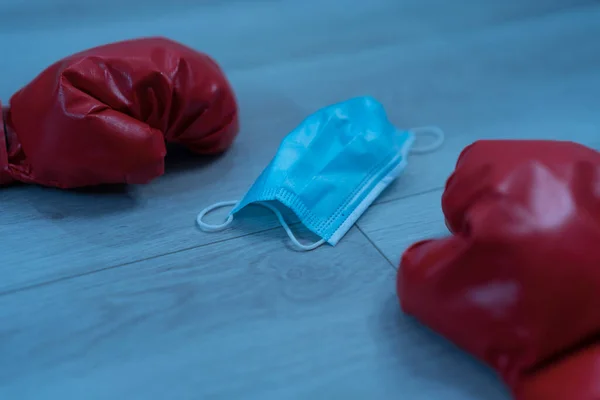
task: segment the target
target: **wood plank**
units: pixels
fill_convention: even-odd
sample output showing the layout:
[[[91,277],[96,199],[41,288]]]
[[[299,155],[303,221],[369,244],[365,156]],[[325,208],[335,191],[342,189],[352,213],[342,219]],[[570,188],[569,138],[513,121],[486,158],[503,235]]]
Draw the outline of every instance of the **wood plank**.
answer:
[[[393,121],[402,127],[436,122],[449,132],[444,150],[430,156],[412,157],[406,172],[381,199],[387,201],[440,187],[454,164],[457,154],[464,145],[480,137],[531,137],[570,138],[594,144],[599,137],[596,94],[600,88],[600,59],[598,46],[600,6],[546,15],[542,18],[465,33],[427,35],[428,29],[423,29],[423,40],[343,55],[324,55],[319,58],[231,71],[230,76],[241,103],[243,131],[232,150],[217,160],[204,161],[174,160],[170,173],[150,185],[130,188],[109,194],[94,192],[62,192],[30,187],[17,187],[0,190],[0,293],[184,249],[271,228],[277,225],[276,219],[261,210],[220,235],[199,233],[194,224],[195,213],[215,201],[239,198],[272,157],[281,139],[309,112],[341,98],[364,93],[375,95],[386,104]],[[11,76],[21,77],[27,74],[29,52],[20,58],[0,57],[1,70]],[[66,31],[45,31],[44,38],[67,44]],[[14,55],[18,43],[23,50],[27,34],[15,42],[17,36],[4,36]],[[171,25],[183,24],[189,37],[193,29],[190,20],[173,19]],[[51,52],[43,40],[36,47],[47,57]],[[76,41],[89,34],[82,30],[81,35],[68,34]],[[54,54],[67,47],[56,45]],[[457,13],[449,13],[445,18],[452,19]],[[400,24],[404,15],[396,12]]]
[[[4,76],[12,77],[0,82],[0,98],[7,100],[12,93],[32,79],[42,69],[64,56],[97,45],[140,36],[161,35],[173,38],[212,55],[229,71],[305,58],[336,54],[351,54],[364,49],[444,37],[456,32],[476,32],[480,29],[512,21],[518,21],[583,5],[594,4],[594,0],[570,0],[567,5],[561,0],[530,1],[512,0],[491,3],[486,0],[458,0],[451,2],[443,0],[344,0],[306,0],[301,2],[293,0],[176,0],[165,6],[165,2],[160,0],[144,1],[141,7],[139,0],[109,0],[101,1],[62,0],[50,2],[46,0],[23,0],[16,2],[3,2],[0,6],[0,34],[3,40],[3,55],[0,59],[0,70]]]
[[[358,222],[360,228],[396,269],[399,264],[400,258],[405,249],[414,243],[421,240],[445,236],[449,234],[445,225],[443,213],[441,209],[441,197],[443,190],[439,189],[423,194],[379,204],[372,206]]]
[[[50,284],[0,297],[0,398],[45,400],[59,398],[114,399],[277,399],[408,398],[416,400],[443,399],[508,399],[502,387],[488,370],[408,318],[401,317],[394,291],[394,270],[355,227],[336,248],[323,247],[307,254],[294,252],[281,245],[284,235],[277,231],[261,233]]]

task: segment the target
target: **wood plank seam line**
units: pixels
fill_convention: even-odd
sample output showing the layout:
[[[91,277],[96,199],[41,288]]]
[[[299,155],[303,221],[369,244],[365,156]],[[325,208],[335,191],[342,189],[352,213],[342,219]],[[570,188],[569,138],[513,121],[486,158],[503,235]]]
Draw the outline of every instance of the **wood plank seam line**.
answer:
[[[85,276],[111,269],[131,265],[140,262],[161,257],[208,246],[218,243],[227,242],[236,239],[275,230],[281,229],[280,225],[270,228],[249,233],[236,235],[229,237],[176,250],[171,252],[167,252],[147,257],[144,257],[127,262],[115,264],[97,268],[81,273],[69,275],[54,279],[4,291],[0,291],[0,296],[8,295],[22,291],[30,290],[50,284],[65,281],[82,276]],[[373,204],[370,208],[376,207],[382,205],[435,191],[443,187],[436,187],[436,188],[409,194],[405,196],[394,198]],[[396,268],[393,262],[382,253],[380,249],[376,246],[368,235],[355,224],[360,232],[375,248],[393,268]],[[301,225],[301,222],[289,223],[290,227]]]
[[[383,252],[367,234],[361,229],[359,225],[356,225],[357,229],[375,249],[388,263],[395,271],[397,269],[395,265]]]

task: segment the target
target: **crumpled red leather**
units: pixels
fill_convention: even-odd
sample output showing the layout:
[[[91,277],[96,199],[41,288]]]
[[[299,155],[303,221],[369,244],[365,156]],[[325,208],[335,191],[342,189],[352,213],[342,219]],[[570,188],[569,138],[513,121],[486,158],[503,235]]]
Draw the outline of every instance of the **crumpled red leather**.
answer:
[[[538,371],[527,374],[520,380],[514,391],[516,400],[581,400],[600,399],[600,344],[595,344],[579,351],[569,352],[566,357],[558,362],[552,363]]]
[[[146,183],[164,173],[165,141],[182,144],[198,154],[213,154],[222,152],[230,146],[239,129],[237,103],[231,87],[220,68],[209,56],[170,40],[162,38],[145,38],[108,44],[69,56],[47,68],[30,83],[12,96],[9,107],[4,109],[0,123],[0,184],[19,181],[63,188],[70,188],[102,184],[127,183]]]
[[[403,253],[397,279],[398,293],[403,310],[497,370],[519,400],[598,400],[600,394],[600,153],[577,143],[553,141],[492,141],[477,141],[462,152],[442,196],[442,208],[452,236],[415,243]]]

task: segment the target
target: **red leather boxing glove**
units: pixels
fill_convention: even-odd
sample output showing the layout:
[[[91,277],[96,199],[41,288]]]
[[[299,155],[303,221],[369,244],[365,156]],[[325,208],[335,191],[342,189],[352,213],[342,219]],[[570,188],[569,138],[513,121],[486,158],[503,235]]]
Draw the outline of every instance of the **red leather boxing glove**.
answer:
[[[3,110],[0,125],[0,184],[19,181],[63,188],[69,188],[112,183],[146,183],[164,172],[165,141],[179,143],[200,154],[212,154],[222,152],[230,146],[239,129],[237,106],[231,87],[217,64],[208,56],[170,40],[161,38],[147,38],[113,43],[72,55],[52,65],[11,98],[10,107]]]
[[[413,245],[403,254],[398,274],[397,287],[402,309],[497,370],[519,400],[600,400],[600,341],[594,342],[600,330],[600,153],[575,143],[552,141],[479,141],[466,148],[459,158],[455,171],[449,179],[442,200],[442,207],[452,235],[446,238],[422,241]]]
[[[516,400],[583,400],[600,399],[600,344],[596,343],[581,349],[567,352],[559,361],[552,362],[536,371],[527,374],[521,378],[514,390]]]

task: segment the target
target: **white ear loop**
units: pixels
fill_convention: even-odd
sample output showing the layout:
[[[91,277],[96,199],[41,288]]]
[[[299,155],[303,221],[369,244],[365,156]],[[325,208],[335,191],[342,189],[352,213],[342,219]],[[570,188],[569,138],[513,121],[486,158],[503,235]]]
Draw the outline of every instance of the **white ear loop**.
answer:
[[[216,232],[221,231],[227,228],[233,221],[233,215],[228,216],[224,223],[220,224],[210,224],[203,221],[202,220],[205,215],[213,210],[227,206],[234,206],[239,202],[235,201],[223,201],[219,202],[207,207],[200,212],[197,216],[196,221],[200,229],[205,232]]]
[[[424,127],[419,127],[413,128],[409,130],[415,134],[415,136],[420,135],[428,135],[433,136],[434,139],[433,142],[427,145],[419,146],[415,146],[411,148],[410,153],[417,154],[421,154],[430,153],[440,148],[444,141],[445,135],[442,129],[438,127],[434,126],[426,126]]]
[[[233,221],[233,215],[228,216],[224,223],[220,224],[208,224],[202,220],[206,214],[216,209],[227,206],[235,206],[239,201],[224,201],[222,202],[218,202],[202,210],[198,215],[196,219],[198,225],[201,230],[205,232],[217,232],[226,229]],[[275,214],[295,248],[300,251],[309,251],[315,249],[325,243],[324,238],[314,243],[307,245],[300,243],[291,230],[288,224],[284,219],[282,214],[278,209],[267,203],[262,202],[252,204],[257,204],[269,209]]]
[[[410,152],[416,154],[423,154],[432,152],[438,149],[443,144],[445,137],[444,133],[439,127],[433,126],[428,126],[424,127],[416,127],[409,130],[416,135],[429,135],[434,137],[433,142],[428,145],[417,147],[412,147]],[[207,223],[202,220],[206,214],[216,209],[227,206],[235,206],[239,201],[222,201],[207,207],[199,213],[196,220],[199,227],[202,231],[209,232],[217,232],[226,229],[233,221],[233,215],[229,215],[223,223],[219,224],[211,224]],[[267,208],[275,214],[295,248],[300,251],[310,251],[320,246],[325,243],[324,238],[318,241],[309,245],[301,244],[291,230],[289,226],[278,209],[267,203],[263,202],[256,203],[257,204]]]

